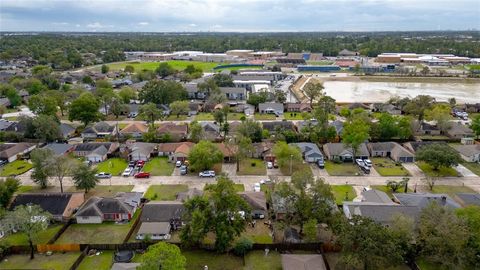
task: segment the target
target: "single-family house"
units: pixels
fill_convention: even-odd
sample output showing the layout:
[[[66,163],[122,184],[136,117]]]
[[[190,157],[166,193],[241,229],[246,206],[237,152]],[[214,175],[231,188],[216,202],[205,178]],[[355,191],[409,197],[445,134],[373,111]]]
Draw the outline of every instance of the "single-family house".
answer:
[[[393,115],[401,115],[402,111],[396,106],[392,104],[386,103],[372,103],[370,106],[371,111],[374,112],[384,112]]]
[[[275,159],[275,155],[273,153],[273,148],[275,144],[273,142],[269,141],[266,141],[262,142],[254,143],[252,144],[254,151],[252,154],[253,159],[254,158],[258,158],[267,161],[271,161],[272,163]]]
[[[471,206],[475,205],[476,206],[480,206],[480,194],[474,193],[457,193],[458,194],[455,194],[456,199],[460,202],[461,205],[465,207],[467,206]]]
[[[206,98],[206,92],[199,91],[197,83],[188,83],[184,85],[189,99],[200,99],[202,100]]]
[[[43,148],[48,149],[49,149],[53,152],[55,156],[63,156],[68,155],[68,154],[73,152],[74,148],[75,148],[74,145],[69,144],[55,143],[49,143]]]
[[[220,87],[220,92],[226,95],[227,100],[245,100],[247,95],[246,92],[246,88],[238,87]]]
[[[61,123],[60,126],[60,130],[63,138],[66,139],[70,138],[71,137],[75,134],[76,129],[72,126],[68,124],[64,123]]]
[[[421,209],[415,206],[410,206],[398,204],[370,202],[343,202],[343,212],[345,216],[350,219],[355,215],[367,217],[383,225],[389,225],[393,224],[395,216],[399,214],[405,215],[414,219],[414,220],[418,220],[420,215]]]
[[[415,158],[414,154],[409,151],[405,148],[399,144],[395,142],[378,142],[374,143],[368,143],[367,146],[371,156],[374,157],[388,157],[397,162],[414,162]]]
[[[160,136],[169,136],[169,140],[176,142],[185,140],[188,136],[188,125],[186,124],[180,124],[178,125],[174,123],[169,122],[167,123],[162,123],[157,129],[157,134]]]
[[[117,128],[115,125],[111,125],[106,122],[101,121],[103,122],[98,122],[91,126],[86,128],[81,134],[82,138],[87,139],[93,139],[104,138],[108,136],[115,136],[117,133]]]
[[[432,124],[425,122],[422,121],[419,126],[419,127],[415,132],[415,134],[420,135],[440,135],[441,133],[441,132],[437,125]]]
[[[341,136],[343,132],[343,130],[344,122],[338,120],[334,120],[334,121],[329,122],[329,126],[333,126],[335,129],[337,136],[341,137]]]
[[[179,143],[163,143],[159,144],[158,149],[158,155],[161,156],[167,156],[170,162],[183,161],[187,160],[189,152],[195,144],[191,142],[181,142]]]
[[[309,103],[285,103],[284,108],[285,111],[288,112],[296,112],[300,113],[305,112],[311,112],[312,110],[312,109]]]
[[[324,158],[322,153],[316,144],[312,143],[303,142],[299,143],[291,143],[290,145],[298,146],[297,147],[301,149],[302,155],[305,161],[310,163],[314,163],[320,160],[323,160]]]
[[[139,220],[143,223],[160,222],[165,222],[170,224],[172,230],[176,230],[182,227],[183,223],[183,214],[185,210],[183,202],[177,201],[152,201],[145,204],[143,208],[142,213]]]
[[[148,132],[149,127],[146,124],[138,122],[133,122],[129,124],[121,130],[120,129],[120,134],[123,136],[128,136],[135,139],[139,139],[142,138],[143,134],[147,132]]]
[[[28,193],[18,194],[13,200],[11,204],[9,209],[12,210],[16,207],[20,205],[38,205],[45,211],[51,214],[53,220],[61,222],[66,222],[78,208],[83,204],[85,199],[84,194],[80,192],[74,193],[69,193],[66,192],[62,193]]]
[[[3,119],[0,119],[0,131],[6,131],[14,122]]]
[[[12,162],[16,160],[20,157],[31,152],[32,150],[36,148],[36,144],[32,143],[28,143],[22,142],[20,143],[4,143],[0,144],[0,160],[9,161],[7,162]]]
[[[419,193],[394,193],[393,195],[395,200],[401,204],[407,206],[414,206],[422,209],[429,205],[430,203],[435,202],[439,205],[444,207],[448,207],[454,209],[462,207],[446,194]]]
[[[327,159],[332,160],[338,159],[342,161],[351,161],[354,157],[353,149],[351,147],[347,147],[342,143],[328,143],[323,145],[324,152]],[[366,159],[369,157],[369,153],[365,143],[361,143],[355,155],[355,158]]]
[[[136,235],[136,239],[138,240],[142,240],[148,237],[152,240],[167,240],[171,238],[171,226],[169,222],[142,222],[138,231]]]
[[[110,198],[92,197],[80,208],[76,214],[76,221],[80,224],[98,224],[107,221],[130,221],[139,205],[142,194],[135,192],[118,194],[115,198]]]
[[[251,209],[251,212],[252,218],[261,219],[265,218],[267,213],[267,207],[266,198],[264,192],[240,192],[239,194],[249,205]]]
[[[227,145],[223,143],[217,143],[219,144],[215,144],[222,153],[223,154],[224,162],[228,163],[231,162],[235,161],[235,156],[237,148],[235,145]]]
[[[264,103],[260,103],[258,106],[259,113],[264,114],[270,114],[283,115],[284,109],[284,105],[281,103],[268,102]]]
[[[268,130],[269,133],[272,134],[279,133],[285,131],[291,131],[296,132],[296,126],[290,121],[273,121],[271,122],[262,122],[262,125],[263,129]]]
[[[188,116],[192,116],[197,115],[201,108],[201,103],[195,102],[190,102],[189,105],[189,109]]]
[[[129,154],[128,153],[129,160],[133,161],[137,161],[141,160],[144,161],[148,161],[154,154],[157,148],[157,144],[153,143],[135,142],[135,143],[128,145],[127,146],[127,147]]]
[[[327,268],[323,259],[322,255],[318,254],[281,254],[282,268],[284,270],[326,270],[330,268]]]
[[[203,131],[203,139],[212,141],[221,140],[220,128],[217,124],[210,122],[199,122],[202,127]]]
[[[285,219],[287,212],[287,202],[285,198],[281,196],[277,193],[273,193],[271,197],[272,203],[272,207],[274,215],[274,218],[277,220],[281,220]]]
[[[459,122],[455,122],[451,124],[450,128],[446,131],[446,135],[453,139],[459,139],[467,137],[472,137],[475,135],[474,134],[473,130],[466,125],[463,124]]]
[[[120,144],[116,143],[112,143],[86,143],[76,144],[73,153],[77,157],[83,157],[87,160],[93,162],[101,162],[107,159],[108,155],[109,155],[118,150]]]
[[[462,158],[463,159],[468,162],[480,162],[480,145],[478,144],[474,144],[470,145],[453,145],[452,147],[459,153]]]

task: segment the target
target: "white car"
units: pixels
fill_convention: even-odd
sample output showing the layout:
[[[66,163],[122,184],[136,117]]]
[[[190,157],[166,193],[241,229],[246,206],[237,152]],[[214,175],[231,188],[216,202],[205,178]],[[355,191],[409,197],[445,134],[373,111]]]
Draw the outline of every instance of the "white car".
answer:
[[[267,162],[267,168],[269,169],[273,169],[273,163],[271,162]]]
[[[202,177],[215,177],[215,173],[212,169],[211,171],[203,171],[199,173],[199,176]]]
[[[361,159],[356,159],[355,161],[357,165],[361,167],[365,167],[366,166],[364,161]]]
[[[109,173],[101,172],[97,174],[95,174],[96,179],[97,178],[102,179],[108,179],[112,177],[113,176]]]
[[[128,177],[132,174],[133,170],[133,168],[129,167],[127,167],[122,174],[123,177]]]
[[[261,187],[260,183],[255,183],[254,186],[253,190],[255,191],[253,192],[260,192],[261,191]]]
[[[177,166],[175,167],[181,167],[182,166],[182,162],[180,161],[176,161],[175,165]]]
[[[366,159],[362,161],[364,162],[364,164],[369,167],[373,167],[371,166],[373,165],[371,160],[367,159]]]

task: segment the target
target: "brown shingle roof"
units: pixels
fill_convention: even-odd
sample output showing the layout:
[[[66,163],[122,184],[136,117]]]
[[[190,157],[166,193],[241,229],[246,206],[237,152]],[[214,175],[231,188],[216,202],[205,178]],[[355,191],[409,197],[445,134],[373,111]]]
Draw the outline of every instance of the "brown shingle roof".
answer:
[[[174,152],[178,149],[177,148],[184,144],[190,145],[190,147],[193,147],[194,143],[190,142],[180,142],[178,143],[163,143],[159,145],[159,152]]]
[[[148,126],[144,124],[136,122],[128,124],[125,128],[124,128],[119,132],[122,133],[144,133],[148,131]]]
[[[188,125],[179,125],[172,123],[163,123],[165,124],[161,124],[159,128],[157,130],[158,133],[161,134],[167,133],[172,134],[186,135],[188,132]]]

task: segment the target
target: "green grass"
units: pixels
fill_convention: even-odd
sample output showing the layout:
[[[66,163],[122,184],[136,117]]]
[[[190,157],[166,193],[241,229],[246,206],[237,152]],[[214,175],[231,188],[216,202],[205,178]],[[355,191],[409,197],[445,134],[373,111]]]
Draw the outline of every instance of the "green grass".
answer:
[[[428,176],[433,177],[455,177],[459,176],[459,174],[454,168],[446,167],[441,167],[436,171],[433,170],[432,166],[424,162],[417,162],[418,167]]]
[[[121,158],[111,158],[99,163],[96,167],[99,173],[100,172],[106,172],[112,174],[113,176],[117,176],[121,174],[127,167],[128,165],[127,161]]]
[[[284,115],[284,119],[289,120],[304,120],[303,114],[300,112],[285,112]],[[307,115],[306,119],[310,119],[311,118],[311,114],[309,113],[307,113]]]
[[[243,184],[235,184],[234,187],[235,191],[238,192],[244,192],[245,190],[245,188]]]
[[[144,196],[146,198],[150,200],[163,201],[171,201],[176,199],[176,195],[180,192],[184,192],[188,190],[188,186],[186,185],[151,185],[146,192]]]
[[[352,163],[349,162],[343,163],[338,164],[330,161],[326,161],[325,164],[325,169],[329,175],[334,176],[352,176],[361,175],[361,171],[360,170],[357,166]]]
[[[92,269],[101,270],[107,270],[111,269],[111,266],[113,262],[113,251],[101,251],[101,254],[97,256],[98,255],[90,256],[86,256],[82,261],[77,270],[88,270]]]
[[[28,161],[21,160],[17,160],[10,163],[8,163],[3,166],[0,171],[0,176],[4,177],[20,175],[26,172],[32,168],[32,164],[27,162]]]
[[[480,176],[480,165],[479,163],[471,162],[462,162],[461,164],[468,169],[477,175]]]
[[[370,187],[373,189],[374,189],[385,192],[390,198],[393,198],[393,193],[390,188],[389,188],[385,185],[374,185]],[[403,187],[396,191],[396,193],[404,193],[404,189]],[[407,192],[411,192],[413,191],[409,188],[408,187]]]
[[[177,115],[170,115],[164,120],[167,121],[185,121],[187,119],[187,115],[179,115],[177,118]]]
[[[330,269],[334,270],[337,269],[336,267],[341,257],[341,253],[325,253],[326,260],[328,263],[330,267]],[[411,268],[406,265],[397,265],[399,266],[390,267],[383,269],[386,270],[410,270]],[[359,270],[363,268],[358,266],[356,267],[347,268],[353,270]]]
[[[466,186],[460,186],[440,185],[435,185],[433,189],[432,193],[443,194],[447,194],[451,196],[452,197],[457,193],[477,193],[477,192],[470,188]],[[427,189],[430,193],[430,191],[427,186]]]
[[[86,195],[86,199],[87,199],[93,196],[102,197],[113,197],[119,192],[131,192],[134,186],[132,185],[111,185],[113,186],[105,185],[97,185],[94,189],[89,191]],[[69,187],[66,192],[77,192],[80,190],[78,190],[74,187]]]
[[[225,70],[235,71],[242,70],[259,70],[263,69],[262,67],[254,66],[246,66],[248,67],[242,66],[237,66],[233,67],[223,68],[215,69],[216,72],[219,72]]]
[[[212,71],[212,69],[218,65],[218,63],[208,62],[192,61],[172,60],[166,62],[176,70],[182,71],[189,65],[193,65],[197,68],[201,68],[204,72],[207,71]],[[135,72],[146,69],[149,70],[155,70],[159,66],[160,62],[140,62],[121,62],[117,63],[107,64],[112,71],[119,70],[123,70],[126,65],[130,65],[134,67]],[[100,69],[100,67],[97,68]]]
[[[291,172],[294,173],[294,172],[307,170],[311,171],[311,167],[309,165],[302,162],[293,162],[292,165]],[[286,176],[290,176],[291,175],[290,171],[290,167],[289,162],[283,166],[279,166],[279,168],[282,174]]]
[[[19,255],[11,255],[0,261],[0,269],[32,269],[67,270],[69,269],[80,255],[80,252],[70,252],[64,253],[54,252],[51,256],[47,256],[43,254],[36,254],[34,259],[31,261],[29,255],[25,254]]]
[[[172,175],[174,168],[174,164],[168,162],[168,158],[166,157],[156,157],[147,162],[144,166],[143,171],[148,172],[153,176],[168,176]]]
[[[417,265],[418,266],[420,270],[435,270],[446,269],[444,268],[443,268],[439,265],[429,262],[424,259],[421,258],[416,261]]]
[[[186,251],[182,253],[187,258],[187,270],[193,270],[204,269],[204,266],[207,265],[209,270],[241,270],[243,263],[241,258],[236,256],[205,251]]]
[[[270,251],[266,257],[264,251],[250,251],[245,257],[245,263],[244,270],[281,270],[282,268],[281,257],[280,253],[274,251]]]
[[[198,121],[214,121],[214,117],[212,113],[208,113],[200,112],[202,113],[198,113],[195,117],[195,120]]]
[[[238,113],[234,112],[236,113],[229,113],[227,117],[228,122],[229,121],[233,121],[234,120],[238,121],[242,119],[242,117],[246,117],[244,113]]]
[[[264,224],[262,223],[264,222],[257,222],[254,228],[253,228],[249,225],[245,225],[245,230],[242,234],[241,236],[244,237],[251,239],[254,243],[267,244],[273,243],[273,239],[270,235],[270,231],[269,227]]]
[[[344,200],[345,201],[351,201],[357,196],[352,186],[348,185],[331,185],[332,191],[335,197],[336,204],[338,205],[342,205]],[[346,194],[348,191],[348,197],[346,200]]]
[[[388,158],[387,158],[373,157],[375,158],[371,158],[375,170],[382,176],[408,176],[410,175],[408,171],[401,165],[397,165],[394,161]]]
[[[263,114],[255,113],[254,116],[255,120],[275,120],[278,118],[273,114]]]
[[[50,240],[51,240],[56,233],[60,230],[63,225],[64,224],[55,224],[50,226],[45,230],[40,231],[34,241],[35,244],[45,244]],[[15,233],[4,237],[0,239],[0,245],[12,246],[17,245],[28,245],[28,239],[26,234],[24,233]]]
[[[266,175],[266,166],[263,160],[257,159],[248,159],[244,160],[241,160],[239,166],[239,171],[236,173],[239,175]],[[253,167],[252,164],[256,164]]]

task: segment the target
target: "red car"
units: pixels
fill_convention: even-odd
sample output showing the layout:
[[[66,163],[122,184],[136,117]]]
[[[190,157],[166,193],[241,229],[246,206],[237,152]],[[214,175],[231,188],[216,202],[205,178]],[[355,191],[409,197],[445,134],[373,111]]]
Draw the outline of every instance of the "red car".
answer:
[[[146,162],[142,160],[138,160],[140,161],[137,161],[136,166],[139,167],[143,167],[145,163]]]
[[[136,178],[148,178],[150,177],[150,173],[146,172],[140,172],[136,174],[133,176]]]

